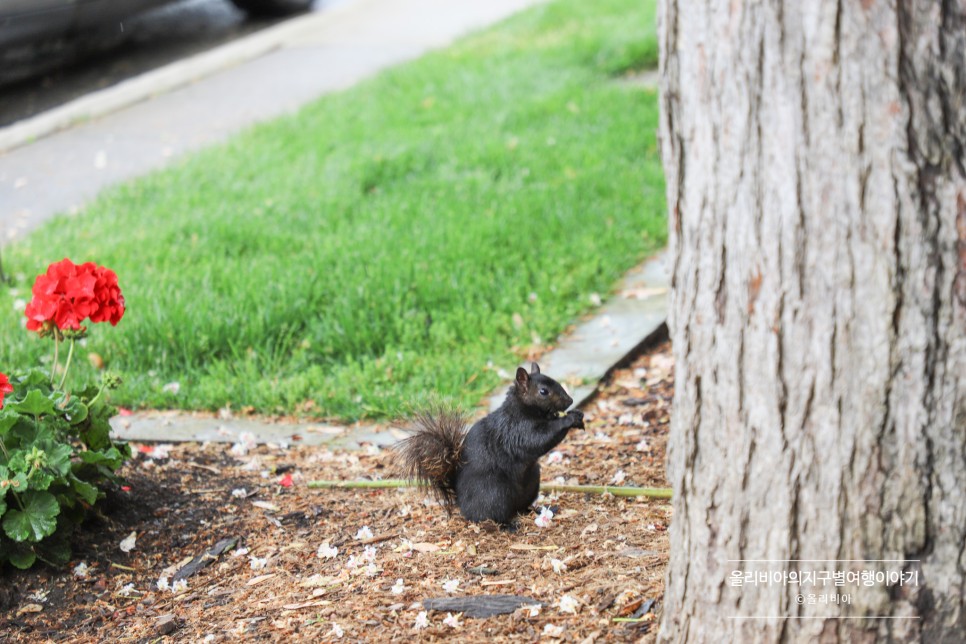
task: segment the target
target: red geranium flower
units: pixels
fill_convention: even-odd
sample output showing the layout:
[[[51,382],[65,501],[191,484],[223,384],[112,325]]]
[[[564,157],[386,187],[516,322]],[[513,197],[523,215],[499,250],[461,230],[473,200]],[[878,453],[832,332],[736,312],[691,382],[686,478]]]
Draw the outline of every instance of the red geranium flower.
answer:
[[[6,394],[13,392],[14,388],[9,382],[8,377],[4,374],[0,372],[0,409],[2,409],[4,405],[4,398]]]
[[[125,311],[125,303],[119,287],[116,274],[111,270],[104,267],[94,267],[93,274],[95,278],[94,289],[94,298],[98,306],[97,310],[89,315],[91,322],[96,323],[109,321],[112,326],[116,326],[123,316]]]
[[[49,266],[46,273],[37,277],[32,290],[34,296],[25,309],[28,330],[43,332],[53,325],[60,329],[84,330],[81,324],[87,318],[94,323],[107,321],[116,326],[125,312],[124,300],[119,288],[116,275],[113,271],[90,262],[78,266],[66,258]]]

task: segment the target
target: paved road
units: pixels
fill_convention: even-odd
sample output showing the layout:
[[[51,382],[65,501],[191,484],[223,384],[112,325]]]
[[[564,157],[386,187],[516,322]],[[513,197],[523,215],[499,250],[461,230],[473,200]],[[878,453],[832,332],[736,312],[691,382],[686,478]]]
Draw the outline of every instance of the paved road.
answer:
[[[227,0],[183,0],[119,23],[110,25],[69,39],[57,39],[0,52],[0,91],[4,97],[0,104],[0,127],[37,114],[95,90],[107,87],[150,70],[274,25],[282,20],[250,18]],[[316,0],[313,11],[325,11],[348,0]]]
[[[58,213],[72,213],[105,188],[166,165],[185,152],[210,145],[251,124],[289,112],[324,93],[343,89],[386,67],[409,60],[533,4],[540,0],[352,0],[332,9],[303,16],[200,55],[219,54],[226,49],[236,50],[278,36],[276,45],[246,62],[234,62],[198,81],[194,76],[197,56],[175,65],[185,84],[157,96],[154,77],[140,101],[0,154],[0,246],[14,242],[40,223]],[[134,79],[118,86],[117,92],[136,84]]]

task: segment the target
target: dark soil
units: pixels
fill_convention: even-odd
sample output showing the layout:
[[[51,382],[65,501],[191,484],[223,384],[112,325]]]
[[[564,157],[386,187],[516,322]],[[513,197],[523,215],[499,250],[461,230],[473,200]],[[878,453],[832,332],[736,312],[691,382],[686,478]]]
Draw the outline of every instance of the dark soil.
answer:
[[[668,501],[563,493],[537,502],[556,509],[549,526],[537,527],[534,515],[522,516],[514,533],[465,522],[412,489],[322,490],[307,488],[308,480],[355,480],[393,477],[389,451],[335,452],[323,448],[259,446],[242,456],[232,452],[230,444],[175,445],[165,458],[157,446],[135,446],[136,458],[125,468],[126,486],[110,490],[99,515],[73,537],[74,559],[66,569],[7,570],[0,574],[0,640],[18,642],[145,642],[163,640],[202,642],[245,641],[433,641],[457,637],[461,641],[555,639],[574,642],[653,641],[663,590],[671,509]],[[612,375],[597,397],[584,407],[588,430],[572,432],[553,454],[542,460],[542,481],[665,487],[664,458],[672,388],[670,347],[665,343]],[[423,599],[469,596],[475,603],[483,595],[515,595],[544,604],[538,611],[523,607],[507,614],[477,619],[444,611],[424,610]],[[162,576],[173,584],[176,571],[219,544],[224,551],[194,564],[183,591],[158,589]],[[135,547],[125,554],[119,544],[133,532]],[[339,551],[330,558],[318,556],[323,542]],[[73,571],[83,561],[86,577]],[[427,627],[413,627],[425,618]]]

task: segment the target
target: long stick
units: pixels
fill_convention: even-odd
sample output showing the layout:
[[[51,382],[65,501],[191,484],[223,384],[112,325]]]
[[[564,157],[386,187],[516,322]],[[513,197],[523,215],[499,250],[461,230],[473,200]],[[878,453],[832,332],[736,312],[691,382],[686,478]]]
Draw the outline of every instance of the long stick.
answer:
[[[399,479],[387,479],[385,480],[340,481],[327,481],[323,480],[309,481],[306,487],[313,488],[321,488],[325,489],[332,488],[376,489],[389,488],[402,488],[419,487],[418,482]]]
[[[629,497],[645,496],[651,498],[670,499],[672,495],[672,488],[651,488],[626,486],[606,486],[572,485],[541,484],[540,489],[544,492],[568,492],[594,494],[610,494],[614,496]]]
[[[565,485],[541,484],[540,489],[544,492],[566,492],[600,494],[608,493],[615,496],[630,497],[644,496],[651,498],[670,499],[673,491],[669,488],[653,488],[616,486]],[[419,487],[418,482],[399,479],[387,479],[385,480],[339,481],[328,481],[320,480],[307,482],[307,487],[318,489],[379,489]]]

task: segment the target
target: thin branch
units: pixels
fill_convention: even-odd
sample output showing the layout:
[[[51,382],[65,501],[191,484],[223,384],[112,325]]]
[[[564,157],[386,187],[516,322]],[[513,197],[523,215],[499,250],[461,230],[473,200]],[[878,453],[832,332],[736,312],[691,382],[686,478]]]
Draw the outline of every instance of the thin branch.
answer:
[[[306,487],[327,489],[332,488],[360,489],[375,488],[379,489],[386,488],[402,488],[419,487],[419,484],[413,481],[398,479],[387,479],[385,480],[338,481],[327,481],[323,480],[309,481]]]
[[[571,485],[541,484],[540,490],[544,492],[568,492],[594,494],[610,494],[614,496],[627,497],[643,496],[653,498],[668,499],[672,498],[672,488],[654,488],[623,486],[607,486]]]
[[[670,499],[673,491],[669,488],[653,488],[622,486],[561,485],[549,484],[541,484],[540,489],[544,492],[569,492],[591,494],[610,494],[614,496],[629,497],[635,497],[642,496],[651,498]],[[308,481],[307,487],[317,489],[383,489],[420,487],[415,481],[399,479],[387,479],[385,480],[339,481]]]

